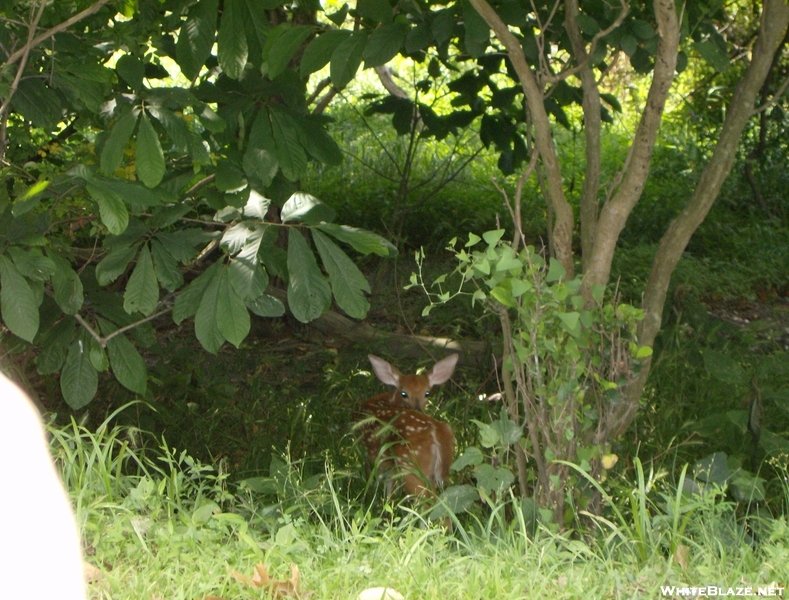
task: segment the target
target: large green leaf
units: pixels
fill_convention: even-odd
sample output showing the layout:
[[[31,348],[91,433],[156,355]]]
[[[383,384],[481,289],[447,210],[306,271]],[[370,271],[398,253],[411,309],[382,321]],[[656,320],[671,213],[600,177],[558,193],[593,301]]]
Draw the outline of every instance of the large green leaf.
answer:
[[[217,268],[213,270],[211,276],[206,285],[195,316],[195,333],[202,346],[209,352],[216,354],[226,339],[219,330],[217,310],[219,292],[221,280],[226,277],[226,270],[217,263]]]
[[[245,172],[248,176],[260,179],[263,187],[268,187],[277,173],[279,166],[277,159],[277,149],[271,128],[269,112],[266,108],[261,108],[251,128],[247,145],[242,164]]]
[[[324,32],[314,38],[307,46],[302,56],[300,64],[300,74],[302,78],[305,78],[314,72],[319,70],[329,63],[334,51],[340,43],[352,35],[351,31],[339,29]]]
[[[72,342],[60,374],[60,383],[61,391],[66,402],[74,411],[84,407],[92,400],[96,393],[98,384],[98,375],[90,360],[87,344],[80,339]]]
[[[39,312],[34,293],[27,281],[18,270],[14,263],[5,256],[0,255],[0,306],[4,323],[13,334],[31,343],[39,329]]]
[[[216,262],[208,268],[185,288],[179,294],[175,301],[173,308],[173,319],[176,324],[180,324],[183,320],[196,314],[206,290],[215,277],[217,272],[221,265],[221,262]]]
[[[105,190],[114,198],[136,206],[145,208],[156,207],[173,202],[176,199],[160,187],[154,189],[150,189],[138,182],[116,179],[92,179],[93,186],[98,186]]]
[[[287,295],[290,309],[292,313],[299,321],[306,323],[316,319],[329,309],[331,301],[331,288],[318,267],[315,257],[301,233],[294,228],[289,228],[287,265],[290,276]]]
[[[385,257],[393,257],[397,255],[397,248],[380,235],[365,230],[352,227],[345,225],[339,225],[331,223],[321,223],[317,225],[319,229],[339,240],[350,245],[359,252],[365,255],[370,254],[374,254]]]
[[[59,371],[62,367],[65,361],[71,341],[75,331],[76,321],[72,318],[67,317],[58,322],[54,327],[50,327],[46,332],[43,332],[39,342],[41,349],[36,359],[37,373],[44,375],[49,374]]]
[[[147,106],[147,110],[154,118],[158,120],[165,130],[176,150],[180,152],[185,152],[189,149],[190,141],[190,131],[185,121],[163,105],[157,105],[153,104]]]
[[[307,158],[304,147],[300,143],[300,134],[299,127],[288,113],[280,109],[275,110],[272,106],[271,115],[271,122],[276,151],[277,160],[284,176],[291,181],[296,182],[306,173],[307,163]]]
[[[36,77],[26,77],[21,79],[12,100],[13,107],[25,118],[29,120],[36,126],[41,127],[49,131],[55,129],[62,118],[63,107],[57,94],[53,89],[47,86],[42,78]],[[7,98],[7,93],[2,95]]]
[[[340,43],[333,52],[331,57],[330,74],[332,82],[337,89],[343,89],[355,76],[362,61],[367,41],[368,33],[364,30],[359,30]]]
[[[165,163],[163,153],[158,136],[145,112],[141,116],[137,135],[136,158],[136,172],[138,177],[147,187],[152,188],[160,184],[165,172]]]
[[[113,126],[103,148],[100,160],[101,170],[107,175],[112,175],[117,168],[121,165],[123,159],[125,147],[129,141],[137,123],[138,115],[135,110],[129,110],[119,118]]]
[[[29,279],[42,282],[47,281],[55,273],[55,266],[51,259],[43,255],[40,249],[34,248],[26,251],[16,246],[10,246],[7,251],[20,273]]]
[[[107,350],[112,371],[118,381],[126,388],[140,395],[144,395],[147,387],[147,369],[143,359],[137,350],[124,334],[120,334],[111,338],[107,343]]]
[[[310,194],[303,192],[294,192],[283,206],[280,215],[282,222],[287,223],[293,221],[300,221],[309,224],[318,224],[325,221],[328,222],[334,219],[336,213],[333,208],[325,204]]]
[[[357,5],[357,11],[360,16],[379,22],[388,22],[392,20],[393,10],[389,0],[358,0]]]
[[[191,7],[187,20],[182,23],[176,47],[176,59],[184,75],[191,80],[195,79],[203,65],[210,55],[214,41],[218,11],[218,0],[201,0]]]
[[[268,276],[259,261],[258,254],[262,239],[265,226],[264,224],[251,236],[248,242],[230,262],[228,268],[228,277],[231,284],[242,300],[249,301],[262,295],[265,291],[269,282]]]
[[[216,312],[218,328],[222,336],[233,345],[238,348],[243,340],[248,335],[250,328],[250,317],[244,302],[230,283],[229,275],[227,272],[220,278],[217,293],[217,305]]]
[[[95,274],[99,285],[105,286],[113,282],[125,272],[129,264],[134,257],[137,251],[137,245],[130,247],[120,247],[111,251],[96,265]]]
[[[150,243],[152,258],[157,279],[163,288],[171,292],[179,288],[183,283],[183,276],[181,272],[178,268],[178,262],[159,240],[153,239]]]
[[[267,75],[270,79],[274,79],[283,72],[294,55],[304,42],[314,31],[314,27],[303,25],[292,28],[280,35],[270,48],[267,59],[268,67]]]
[[[316,229],[312,233],[314,242],[330,280],[332,290],[338,306],[350,316],[357,319],[363,319],[369,310],[370,305],[363,292],[370,293],[370,285],[358,268],[344,252],[325,235]]]
[[[729,66],[729,58],[725,47],[718,44],[711,40],[698,42],[693,44],[697,52],[701,55],[704,60],[719,72],[725,72]]]
[[[158,304],[159,296],[159,288],[148,245],[144,245],[141,250],[135,267],[128,281],[124,295],[124,310],[129,314],[138,311],[147,316],[153,313]]]
[[[285,313],[285,308],[281,301],[274,297],[264,294],[251,301],[248,301],[246,304],[250,311],[259,316],[264,317],[275,318],[283,316]]]
[[[222,16],[219,30],[217,47],[219,63],[224,73],[232,79],[238,79],[243,72],[247,61],[248,53],[245,18],[247,11],[244,0],[224,0]]]
[[[386,23],[373,31],[364,50],[363,57],[365,64],[365,68],[384,65],[397,55],[401,48],[409,30],[408,24],[398,23]]]
[[[338,165],[342,163],[343,157],[342,152],[334,139],[322,128],[320,124],[313,119],[306,117],[295,122],[299,125],[300,138],[300,142],[311,156],[322,163],[328,165]]]
[[[123,200],[118,194],[98,180],[91,180],[86,184],[86,188],[91,196],[97,203],[99,207],[99,213],[102,221],[110,233],[117,235],[123,233],[128,225],[129,219],[128,210]]]
[[[48,255],[55,265],[55,272],[52,277],[54,299],[63,312],[69,315],[75,315],[82,306],[84,301],[83,286],[79,277],[68,262],[55,252],[48,252]]]

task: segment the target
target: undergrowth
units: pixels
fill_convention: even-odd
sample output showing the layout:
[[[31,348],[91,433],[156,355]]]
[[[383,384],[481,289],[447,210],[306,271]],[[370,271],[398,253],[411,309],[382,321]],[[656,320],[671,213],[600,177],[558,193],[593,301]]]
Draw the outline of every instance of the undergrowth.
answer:
[[[109,419],[94,433],[75,423],[65,428],[51,429],[53,450],[76,507],[88,560],[102,573],[91,585],[92,598],[147,598],[260,597],[260,593],[238,579],[231,570],[251,577],[256,564],[265,564],[275,579],[288,580],[292,564],[299,568],[301,592],[316,598],[353,598],[366,587],[391,586],[408,598],[573,598],[581,596],[617,598],[656,597],[663,585],[778,586],[789,578],[789,531],[784,517],[768,522],[758,542],[748,540],[731,507],[717,492],[689,498],[681,493],[682,481],[669,483],[639,470],[632,480],[625,472],[605,486],[611,491],[605,517],[596,519],[598,534],[579,536],[580,530],[558,536],[539,526],[534,532],[509,500],[455,519],[452,533],[426,520],[413,504],[394,505],[386,518],[349,490],[349,476],[326,466],[323,473],[305,478],[298,465],[285,459],[274,462],[268,477],[235,485],[221,467],[205,465],[141,432],[117,426]],[[720,534],[724,529],[732,533],[725,541]]]

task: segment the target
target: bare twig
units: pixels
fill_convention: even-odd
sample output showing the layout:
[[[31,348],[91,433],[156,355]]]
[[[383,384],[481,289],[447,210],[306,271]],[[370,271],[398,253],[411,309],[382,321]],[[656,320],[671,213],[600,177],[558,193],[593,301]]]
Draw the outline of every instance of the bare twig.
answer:
[[[32,39],[31,48],[37,45],[83,19],[97,12],[102,7],[107,4],[110,0],[99,0],[89,7]],[[10,55],[4,64],[10,65],[21,59],[26,53],[24,47]],[[42,6],[47,3],[42,0]]]

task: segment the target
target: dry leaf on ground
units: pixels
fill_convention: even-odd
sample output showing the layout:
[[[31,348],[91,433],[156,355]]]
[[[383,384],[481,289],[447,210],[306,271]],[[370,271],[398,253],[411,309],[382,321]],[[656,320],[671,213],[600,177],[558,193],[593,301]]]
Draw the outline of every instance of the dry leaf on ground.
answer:
[[[254,575],[250,578],[232,569],[228,569],[231,574],[239,581],[252,587],[259,588],[265,588],[273,598],[277,599],[284,598],[295,598],[299,599],[308,597],[309,593],[303,594],[300,589],[300,573],[298,568],[295,564],[291,564],[291,577],[287,580],[277,580],[272,578],[269,574],[267,566],[261,562],[256,565]]]

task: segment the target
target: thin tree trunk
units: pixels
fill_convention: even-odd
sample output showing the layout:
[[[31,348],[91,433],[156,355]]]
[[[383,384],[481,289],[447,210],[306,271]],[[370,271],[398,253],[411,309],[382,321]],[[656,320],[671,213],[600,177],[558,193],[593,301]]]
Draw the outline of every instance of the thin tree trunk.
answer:
[[[523,88],[527,106],[534,126],[535,143],[545,169],[549,199],[554,211],[555,219],[552,238],[555,258],[564,266],[568,278],[574,278],[572,242],[574,220],[572,208],[564,195],[560,165],[555,151],[549,118],[544,106],[544,97],[543,92],[529,66],[520,42],[486,0],[469,0],[472,5],[492,29],[500,41],[505,47]]]
[[[649,171],[652,154],[664,108],[675,73],[680,33],[674,0],[655,0],[654,7],[659,39],[653,76],[645,107],[624,167],[622,181],[614,195],[602,208],[597,225],[592,255],[589,260],[584,282],[584,294],[591,299],[590,289],[592,285],[607,285],[610,275],[611,265],[619,236],[631,211],[641,196]]]
[[[707,215],[734,163],[738,146],[745,126],[754,113],[754,105],[760,89],[769,71],[774,55],[789,27],[789,4],[784,0],[765,0],[760,25],[760,31],[753,48],[751,62],[736,89],[729,105],[719,139],[712,156],[701,176],[693,194],[686,207],[671,224],[661,240],[654,261],[643,302],[645,317],[639,328],[639,344],[652,346],[662,323],[662,314],[671,276],[692,235]],[[623,432],[635,417],[637,406],[651,366],[648,360],[627,390],[626,400],[620,404],[620,409],[611,415],[610,430],[614,436]]]

